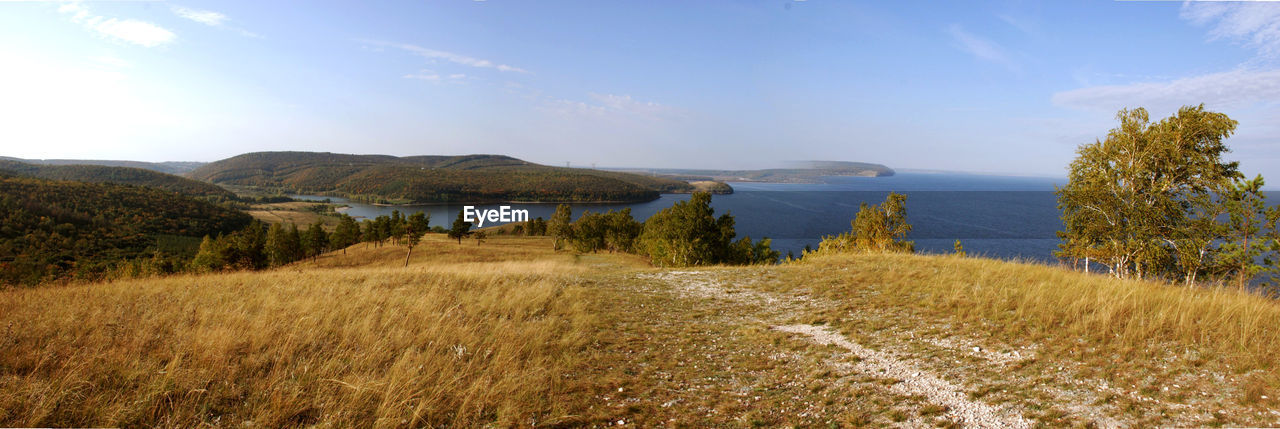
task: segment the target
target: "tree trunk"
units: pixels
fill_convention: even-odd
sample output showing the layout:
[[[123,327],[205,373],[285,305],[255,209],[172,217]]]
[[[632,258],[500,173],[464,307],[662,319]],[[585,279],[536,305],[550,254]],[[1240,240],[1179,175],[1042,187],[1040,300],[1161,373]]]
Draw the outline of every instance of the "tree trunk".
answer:
[[[405,261],[405,265],[403,266],[407,267],[409,262],[410,257],[412,252],[412,247],[409,247],[406,256]]]

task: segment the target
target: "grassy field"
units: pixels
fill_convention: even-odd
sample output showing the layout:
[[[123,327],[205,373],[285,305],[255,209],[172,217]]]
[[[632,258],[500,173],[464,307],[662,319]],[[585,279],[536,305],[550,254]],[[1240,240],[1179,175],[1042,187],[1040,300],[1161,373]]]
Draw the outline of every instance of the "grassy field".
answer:
[[[253,204],[246,212],[254,218],[267,223],[277,223],[284,224],[291,223],[303,228],[318,221],[322,222],[326,230],[333,230],[339,222],[340,218],[332,213],[325,214],[330,208],[331,204],[311,202],[293,201],[295,202]]]
[[[601,427],[621,424],[646,427],[871,426],[1013,427],[1273,425],[1280,421],[1276,400],[1280,305],[1232,290],[1198,290],[1085,275],[1056,268],[959,257],[867,254],[820,257],[778,266],[666,270],[652,268],[635,255],[554,253],[546,237],[500,237],[456,243],[430,233],[404,268],[404,246],[363,244],[267,272],[188,276],[0,291],[0,426],[245,427]]]

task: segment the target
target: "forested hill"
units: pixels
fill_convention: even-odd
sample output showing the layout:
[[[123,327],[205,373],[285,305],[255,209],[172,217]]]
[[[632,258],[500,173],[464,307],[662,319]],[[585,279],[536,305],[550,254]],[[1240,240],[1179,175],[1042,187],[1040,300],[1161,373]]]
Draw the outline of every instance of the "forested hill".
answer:
[[[242,228],[252,220],[247,214],[210,203],[156,188],[108,183],[92,183],[47,180],[0,173],[0,284],[32,284],[58,278],[96,278],[128,259],[154,256],[157,250],[169,246],[189,249],[192,241],[198,243],[201,236],[232,232]]]
[[[191,178],[219,184],[273,189],[286,192],[331,194],[375,201],[395,202],[514,201],[643,201],[656,199],[660,193],[691,192],[694,188],[684,181],[627,173],[541,165],[502,155],[424,156],[397,157],[386,155],[361,155],[307,152],[259,152],[245,154],[204,165],[188,174]]]
[[[61,180],[96,183],[111,183],[144,186],[162,189],[190,196],[209,197],[234,198],[234,194],[216,185],[160,172],[138,168],[95,165],[42,165],[4,159],[0,159],[0,171],[16,175],[52,180]]]
[[[204,164],[203,162],[176,161],[162,162],[152,162],[121,160],[54,159],[25,159],[0,156],[0,160],[15,161],[31,164],[48,165],[94,165],[116,167],[124,167],[137,168],[170,174],[185,174]]]

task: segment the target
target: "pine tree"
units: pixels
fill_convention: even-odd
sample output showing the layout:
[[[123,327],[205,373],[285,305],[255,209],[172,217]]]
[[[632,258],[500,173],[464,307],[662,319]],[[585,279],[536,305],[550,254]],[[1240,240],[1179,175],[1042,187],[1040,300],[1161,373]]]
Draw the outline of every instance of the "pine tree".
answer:
[[[461,244],[461,240],[470,234],[471,224],[472,223],[464,221],[463,212],[459,211],[457,217],[453,223],[451,228],[448,233],[449,238],[458,240],[458,244]]]
[[[330,243],[333,248],[342,248],[344,256],[346,253],[346,248],[358,242],[360,231],[359,226],[351,216],[343,215],[333,234],[329,236]]]
[[[323,228],[323,223],[317,219],[317,222],[311,225],[303,238],[304,248],[307,254],[315,260],[318,256],[326,251],[329,241],[327,233]]]
[[[408,266],[410,256],[414,247],[419,244],[421,238],[429,229],[429,215],[422,212],[418,212],[409,217],[405,227],[407,244],[408,249],[405,260],[405,266]]]

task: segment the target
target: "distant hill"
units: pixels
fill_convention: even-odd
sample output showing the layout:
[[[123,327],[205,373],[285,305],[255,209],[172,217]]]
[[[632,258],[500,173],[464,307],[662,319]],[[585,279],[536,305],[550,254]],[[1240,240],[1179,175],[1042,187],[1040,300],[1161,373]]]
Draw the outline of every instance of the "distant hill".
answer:
[[[97,278],[122,261],[140,257],[150,257],[156,249],[176,242],[178,247],[189,248],[203,236],[229,232],[243,228],[251,219],[247,214],[176,193],[149,187],[104,183],[46,180],[0,172],[0,284],[32,284],[58,278]]]
[[[870,177],[891,176],[895,174],[893,169],[880,164],[840,161],[804,161],[795,163],[795,167],[768,169],[746,170],[673,169],[618,170],[661,175],[666,177],[687,180],[703,180],[788,183],[820,183],[823,177],[836,176],[849,176]]]
[[[0,171],[16,175],[52,180],[63,180],[96,183],[112,183],[152,187],[179,193],[190,196],[233,198],[234,194],[216,185],[170,174],[140,168],[97,165],[80,165],[34,164],[27,161],[14,161],[15,158],[0,159]]]
[[[410,203],[508,201],[644,201],[656,199],[660,193],[693,192],[693,186],[678,180],[620,172],[545,166],[502,155],[416,156],[405,157],[307,152],[259,152],[245,154],[204,165],[189,173],[187,177],[219,184],[273,189],[285,192],[331,194],[378,202]]]
[[[179,175],[187,173],[204,164],[203,162],[181,162],[177,161],[163,162],[150,162],[119,160],[85,160],[63,159],[26,159],[0,156],[0,160],[17,161],[31,164],[52,165],[95,165],[117,167],[126,167],[137,168],[171,174]]]

